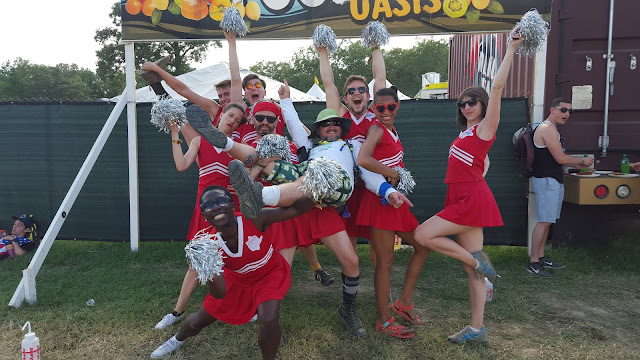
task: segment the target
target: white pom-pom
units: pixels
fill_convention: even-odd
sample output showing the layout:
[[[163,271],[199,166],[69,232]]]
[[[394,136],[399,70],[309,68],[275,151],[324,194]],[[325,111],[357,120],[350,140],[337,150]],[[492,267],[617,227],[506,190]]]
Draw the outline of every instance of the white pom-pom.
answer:
[[[311,159],[304,176],[303,183],[300,189],[316,202],[321,202],[322,199],[333,190],[340,188],[342,184],[342,168],[336,161],[323,157]]]
[[[332,28],[326,25],[322,24],[317,26],[312,36],[313,43],[314,47],[319,48],[326,48],[328,52],[332,52],[337,49],[336,36]]]
[[[204,286],[208,281],[212,280],[214,276],[220,276],[223,272],[224,261],[221,246],[222,241],[219,234],[209,234],[203,229],[197,233],[193,240],[188,243],[185,247],[186,256],[189,260],[191,266],[198,274],[197,280]]]
[[[239,36],[245,36],[248,31],[246,24],[236,7],[231,6],[226,8],[222,19],[220,23],[220,27],[225,31],[236,34]]]
[[[164,98],[155,102],[151,109],[151,117],[150,122],[160,129],[159,131],[164,131],[165,133],[169,133],[170,129],[167,124],[167,122],[175,123],[179,127],[180,127],[187,123],[185,106],[183,102],[179,100],[168,98]]]
[[[389,34],[384,24],[378,21],[370,21],[362,32],[361,39],[362,44],[366,47],[372,48],[375,47],[379,47],[388,43],[389,41]]]
[[[396,166],[392,168],[397,171],[399,175],[399,180],[395,188],[400,192],[406,195],[407,194],[411,193],[416,184],[416,183],[411,174],[408,170],[399,166]]]
[[[258,157],[263,158],[268,158],[279,157],[283,160],[290,161],[291,150],[288,141],[285,137],[278,134],[267,134],[260,139],[257,144],[256,150]]]
[[[526,13],[510,32],[508,42],[512,41],[514,35],[517,33],[521,35],[524,41],[516,48],[516,53],[532,57],[541,49],[547,37],[549,30],[549,23],[545,22],[536,9],[531,9]]]

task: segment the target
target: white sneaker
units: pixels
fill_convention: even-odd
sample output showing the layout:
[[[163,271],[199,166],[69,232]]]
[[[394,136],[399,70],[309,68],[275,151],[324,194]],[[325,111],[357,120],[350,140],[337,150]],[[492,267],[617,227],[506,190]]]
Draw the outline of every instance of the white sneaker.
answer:
[[[168,354],[174,351],[180,347],[185,341],[178,341],[175,336],[172,337],[154,351],[151,355],[151,359],[162,359]]]
[[[183,313],[177,316],[174,316],[172,312],[166,315],[155,325],[155,329],[161,330],[168,326],[169,326],[181,320],[182,320],[186,313],[187,312],[183,312]]]
[[[257,321],[258,317],[256,313],[249,321],[249,323]]]

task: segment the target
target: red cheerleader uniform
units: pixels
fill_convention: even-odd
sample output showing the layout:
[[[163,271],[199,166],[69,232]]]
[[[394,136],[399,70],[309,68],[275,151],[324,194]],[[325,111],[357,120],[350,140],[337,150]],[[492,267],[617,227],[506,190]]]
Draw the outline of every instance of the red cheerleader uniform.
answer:
[[[197,232],[211,225],[202,216],[199,204],[199,200],[204,189],[212,185],[217,185],[227,188],[230,192],[235,203],[236,209],[239,209],[239,201],[233,187],[231,186],[228,174],[228,165],[233,158],[224,151],[214,147],[203,138],[201,138],[200,147],[198,152],[199,176],[198,188],[195,207],[193,213],[187,237],[189,241],[195,236]]]
[[[223,241],[222,249],[224,253],[224,275],[226,286],[226,295],[221,299],[216,299],[208,293],[203,302],[203,307],[210,315],[223,322],[234,325],[246,324],[256,313],[257,307],[262,303],[269,300],[282,300],[290,288],[291,282],[291,272],[288,263],[273,247],[273,239],[279,235],[274,229],[269,228],[264,232],[259,231],[249,219],[238,215],[238,253],[232,253]]]
[[[410,210],[408,204],[404,203],[399,209],[389,204],[383,205],[381,201],[382,198],[370,191],[365,191],[360,208],[360,212],[358,220],[358,225],[369,226],[380,229],[384,229],[399,232],[413,232],[419,224],[416,218]],[[377,126],[383,129],[383,135],[380,143],[376,145],[372,157],[384,165],[391,167],[399,166],[404,168],[403,160],[404,150],[397,133],[395,129],[389,130],[377,120],[371,126]]]
[[[363,181],[359,179],[357,179],[351,196],[346,203],[346,209],[349,213],[349,217],[342,217],[349,237],[360,237],[370,239],[370,227],[357,225],[362,198],[367,191]],[[352,120],[352,124],[348,134],[342,138],[360,142],[362,144],[365,140],[367,132],[376,119],[375,113],[370,109],[359,119],[349,112],[345,113],[343,116]]]
[[[296,244],[300,247],[307,247],[319,243],[321,238],[324,238],[345,230],[345,226],[340,216],[334,207],[326,207],[321,209],[316,207],[311,210],[293,219],[296,231],[298,243]]]
[[[246,110],[247,123],[240,125],[237,130],[239,135],[239,139],[241,139],[236,141],[248,144],[252,141],[256,140],[257,133],[255,128],[250,117],[251,107],[247,107]],[[284,136],[284,131],[285,123],[283,119],[282,119],[277,122],[275,130],[277,134]]]
[[[477,124],[467,129],[463,130],[453,142],[450,148],[445,182],[448,186],[445,208],[436,215],[444,219],[460,225],[465,225],[479,227],[486,227],[503,226],[503,221],[494,197],[483,176],[485,158],[496,137],[495,135],[490,141],[481,140],[476,134]]]

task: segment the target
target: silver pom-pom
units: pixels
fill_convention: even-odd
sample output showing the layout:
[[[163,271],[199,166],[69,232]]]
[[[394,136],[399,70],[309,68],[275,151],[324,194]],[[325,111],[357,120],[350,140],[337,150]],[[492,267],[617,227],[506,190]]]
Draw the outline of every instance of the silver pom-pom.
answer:
[[[536,9],[532,9],[525,13],[519,22],[517,22],[515,26],[509,34],[509,42],[512,41],[514,34],[521,34],[523,41],[516,50],[516,53],[532,57],[541,49],[547,37],[549,30],[549,23],[545,22]]]
[[[361,37],[361,41],[364,46],[371,48],[375,47],[379,47],[388,43],[389,41],[389,33],[386,28],[384,24],[378,21],[370,21],[367,26],[363,29]]]
[[[332,52],[337,49],[336,36],[332,28],[326,25],[322,24],[316,27],[312,36],[313,43],[314,47],[319,48],[326,48],[328,52]]]
[[[204,286],[208,281],[212,280],[214,276],[220,276],[223,272],[224,261],[223,260],[223,253],[221,249],[222,240],[219,234],[208,234],[205,228],[196,234],[193,240],[188,243],[185,247],[186,256],[189,260],[191,266],[198,274],[197,280]]]
[[[323,198],[333,190],[338,189],[342,183],[342,169],[336,161],[323,157],[311,159],[310,161],[303,180],[303,184],[300,188],[303,192],[307,194],[310,198],[319,203]]]
[[[266,158],[279,157],[283,160],[290,161],[291,150],[288,141],[285,137],[278,134],[267,134],[260,139],[257,144],[256,150],[258,157],[262,158]]]
[[[170,130],[166,122],[170,122],[175,123],[179,128],[187,123],[185,106],[182,101],[169,98],[164,98],[155,102],[151,109],[151,117],[150,122],[164,132],[169,134]]]
[[[220,26],[223,30],[228,32],[237,34],[239,36],[245,36],[248,31],[246,24],[236,7],[232,6],[226,8],[222,19],[220,22]]]
[[[399,180],[395,188],[400,192],[406,195],[412,192],[416,184],[416,183],[411,174],[408,170],[399,166],[396,166],[392,168],[397,171],[399,175]]]

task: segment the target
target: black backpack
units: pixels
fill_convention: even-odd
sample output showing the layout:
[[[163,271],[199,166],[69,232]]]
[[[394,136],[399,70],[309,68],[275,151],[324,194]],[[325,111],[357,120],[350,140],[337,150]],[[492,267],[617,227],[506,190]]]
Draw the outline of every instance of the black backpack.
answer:
[[[530,124],[517,130],[514,134],[515,157],[519,162],[519,171],[520,175],[526,178],[530,178],[533,172],[532,167],[534,160],[534,151],[535,147],[533,139],[534,134],[537,124]]]

